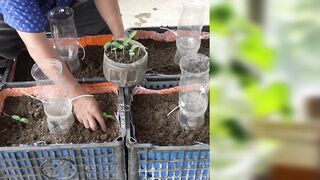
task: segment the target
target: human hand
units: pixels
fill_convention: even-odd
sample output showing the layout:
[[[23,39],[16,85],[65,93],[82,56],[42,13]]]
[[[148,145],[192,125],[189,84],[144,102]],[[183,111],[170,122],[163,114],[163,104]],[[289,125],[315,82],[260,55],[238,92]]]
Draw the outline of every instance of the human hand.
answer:
[[[85,126],[85,128],[89,129],[90,128],[94,131],[98,130],[100,125],[100,128],[105,132],[107,128],[106,129],[106,124],[101,111],[97,102],[93,97],[82,97],[73,101],[74,111],[79,122]]]

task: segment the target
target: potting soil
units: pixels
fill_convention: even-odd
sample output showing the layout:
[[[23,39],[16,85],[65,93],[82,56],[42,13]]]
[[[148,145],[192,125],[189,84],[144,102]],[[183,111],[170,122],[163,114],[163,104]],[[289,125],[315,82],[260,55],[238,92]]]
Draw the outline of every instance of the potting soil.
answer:
[[[167,114],[176,107],[178,106],[178,94],[161,95],[155,94],[150,95],[135,95],[133,99],[132,110],[133,124],[134,124],[136,136],[138,143],[150,143],[155,145],[168,146],[179,146],[194,145],[198,142],[205,143],[209,144],[209,111],[207,110],[205,118],[205,123],[200,129],[192,131],[193,130],[186,131],[180,124],[177,117],[178,113],[178,109],[171,114],[167,118]]]
[[[44,114],[42,103],[39,101],[26,96],[19,97],[7,97],[5,101],[2,116],[0,120],[0,146],[17,146],[21,144],[31,144],[43,141],[47,144],[65,144],[69,143],[78,144],[89,143],[110,142],[116,139],[120,134],[119,124],[115,120],[109,119],[106,120],[107,129],[106,133],[100,130],[94,132],[94,131],[87,129],[83,125],[79,123],[75,115],[75,123],[68,133],[64,135],[55,135],[50,133],[48,129],[45,112]],[[106,93],[104,94],[100,94],[94,95],[100,106],[103,112],[107,112],[108,114],[112,114],[117,111],[117,96],[113,93]],[[11,118],[12,115],[17,115],[21,117],[27,117],[31,123],[26,125]]]
[[[180,67],[174,63],[174,58],[176,51],[176,42],[160,42],[149,39],[145,40],[137,40],[141,43],[147,48],[148,56],[148,73],[165,74],[180,74]],[[83,51],[80,47],[79,51],[80,69],[73,73],[75,77],[80,79],[85,78],[104,77],[103,72],[103,53],[104,51],[103,46],[85,46],[85,59],[81,60],[83,56]],[[14,82],[29,81],[33,81],[31,74],[31,69],[33,64],[35,63],[27,51],[23,51],[18,57],[18,61],[16,67]],[[202,40],[201,48],[198,52],[209,56],[209,40]]]

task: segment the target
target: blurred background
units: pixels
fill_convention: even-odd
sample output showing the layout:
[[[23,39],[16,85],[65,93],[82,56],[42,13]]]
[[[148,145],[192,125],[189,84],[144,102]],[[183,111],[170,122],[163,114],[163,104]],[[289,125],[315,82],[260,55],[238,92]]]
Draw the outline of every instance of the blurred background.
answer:
[[[210,127],[212,155],[211,172],[211,179],[218,180],[308,180],[320,179],[320,74],[320,19],[320,0],[211,0],[210,21],[211,40],[210,44],[212,65],[211,72],[210,116],[211,122]]]

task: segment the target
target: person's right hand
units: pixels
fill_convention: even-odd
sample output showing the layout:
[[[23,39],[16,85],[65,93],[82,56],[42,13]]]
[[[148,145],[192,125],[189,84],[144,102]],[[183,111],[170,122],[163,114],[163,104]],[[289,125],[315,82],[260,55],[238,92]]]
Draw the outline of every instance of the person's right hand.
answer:
[[[82,97],[77,99],[76,99],[72,102],[74,107],[74,111],[79,122],[85,126],[85,128],[89,129],[90,128],[94,131],[98,130],[100,125],[100,127],[105,133],[107,129],[105,121],[102,115],[102,113],[96,100],[92,97]]]

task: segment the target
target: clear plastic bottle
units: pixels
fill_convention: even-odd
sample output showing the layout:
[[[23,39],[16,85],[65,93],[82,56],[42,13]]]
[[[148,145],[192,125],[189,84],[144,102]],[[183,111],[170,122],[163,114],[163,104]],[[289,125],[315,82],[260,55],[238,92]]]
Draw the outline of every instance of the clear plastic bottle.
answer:
[[[58,52],[62,60],[66,62],[71,72],[73,72],[80,68],[80,64],[78,56],[78,48],[77,33],[73,17],[74,15],[73,9],[69,7],[57,7],[48,12],[48,18],[53,39],[54,39],[54,47]]]
[[[180,16],[179,23],[177,30],[176,42],[177,50],[175,57],[175,63],[178,64],[182,56],[194,53],[197,53],[200,48],[201,42],[201,34],[204,22],[205,10],[205,4],[204,0],[184,0],[183,3],[183,10]]]
[[[74,118],[72,112],[72,104],[66,96],[67,94],[59,88],[63,82],[62,70],[63,68],[62,63],[58,60],[53,59],[49,59],[40,65],[34,64],[31,71],[32,76],[36,81],[37,89],[36,87],[37,95],[38,99],[42,100],[45,114],[46,114],[47,118],[48,127],[51,133],[58,134],[63,134],[67,133],[72,126],[74,122]]]
[[[196,129],[200,127],[204,124],[204,116],[208,106],[209,79],[209,71],[210,67],[209,62],[209,58],[202,54],[192,54],[181,57],[180,63],[181,75],[179,85],[181,89],[179,93],[179,108],[178,118],[183,127],[187,129]]]

